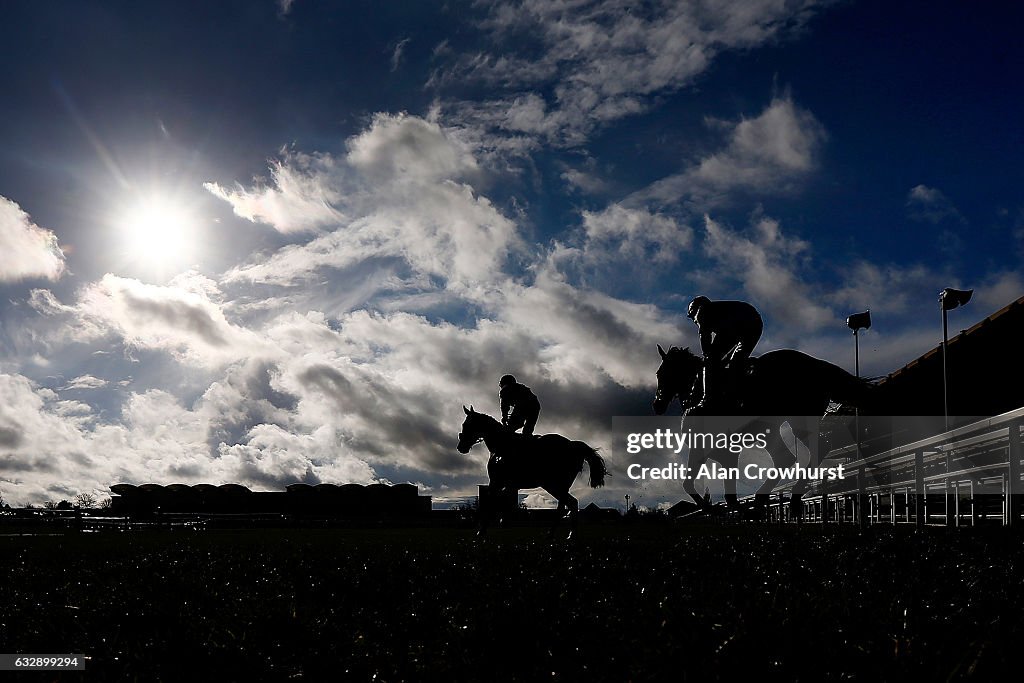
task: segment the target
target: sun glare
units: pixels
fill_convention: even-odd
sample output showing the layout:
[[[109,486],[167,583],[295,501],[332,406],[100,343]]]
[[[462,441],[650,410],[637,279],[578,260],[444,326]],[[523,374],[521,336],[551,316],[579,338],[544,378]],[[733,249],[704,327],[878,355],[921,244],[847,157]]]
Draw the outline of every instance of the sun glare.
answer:
[[[148,267],[163,267],[172,268],[180,265],[191,257],[195,219],[188,211],[169,199],[160,197],[147,197],[139,200],[124,210],[118,221],[121,242],[126,258]]]

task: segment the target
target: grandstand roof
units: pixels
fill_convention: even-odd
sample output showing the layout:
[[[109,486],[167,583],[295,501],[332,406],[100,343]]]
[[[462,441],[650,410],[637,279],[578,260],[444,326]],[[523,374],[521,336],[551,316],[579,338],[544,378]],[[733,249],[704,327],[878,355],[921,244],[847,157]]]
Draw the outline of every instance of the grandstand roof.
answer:
[[[1024,329],[1024,296],[949,339],[947,350],[949,416],[993,416],[1024,406],[1024,356],[1020,348],[1021,333]],[[944,415],[942,343],[883,378],[880,383],[890,397],[888,409],[899,415]]]

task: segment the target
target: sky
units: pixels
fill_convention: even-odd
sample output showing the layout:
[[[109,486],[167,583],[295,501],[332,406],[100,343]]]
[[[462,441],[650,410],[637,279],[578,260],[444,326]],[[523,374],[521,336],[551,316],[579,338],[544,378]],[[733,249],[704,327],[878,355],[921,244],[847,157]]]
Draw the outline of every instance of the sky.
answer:
[[[683,498],[677,485],[631,483],[624,473],[630,457],[612,450],[612,416],[649,415],[661,345],[698,345],[684,308],[695,295],[750,301],[761,311],[766,327],[757,351],[795,347],[853,371],[853,341],[844,319],[869,307],[874,326],[861,337],[861,370],[870,376],[890,373],[936,345],[942,335],[936,294],[947,286],[976,289],[972,303],[949,314],[952,331],[962,330],[1024,294],[1024,107],[1020,3],[907,2],[542,0],[410,3],[248,0],[236,2],[53,2],[4,2],[0,14],[0,309],[0,497],[16,506],[108,492],[111,483],[240,483],[256,490],[280,490],[289,483],[412,482],[441,504],[461,501],[485,481],[486,450],[455,451],[464,406],[498,414],[497,379],[509,372],[534,389],[543,406],[537,432],[558,432],[601,448],[614,475],[605,489],[573,488],[583,503],[660,505]]]

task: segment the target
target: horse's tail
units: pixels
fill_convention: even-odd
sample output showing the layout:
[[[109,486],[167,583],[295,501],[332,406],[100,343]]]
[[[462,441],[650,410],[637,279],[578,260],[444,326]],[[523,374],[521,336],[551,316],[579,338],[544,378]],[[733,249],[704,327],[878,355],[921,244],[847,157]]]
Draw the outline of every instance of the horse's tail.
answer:
[[[596,449],[581,441],[573,441],[571,445],[574,452],[585,460],[589,468],[590,474],[590,487],[597,488],[604,485],[606,476],[609,474],[604,460],[599,454]]]
[[[838,403],[862,409],[866,408],[875,398],[877,388],[876,383],[868,379],[857,377],[838,366],[830,363],[826,363],[828,371],[824,374],[829,399]]]

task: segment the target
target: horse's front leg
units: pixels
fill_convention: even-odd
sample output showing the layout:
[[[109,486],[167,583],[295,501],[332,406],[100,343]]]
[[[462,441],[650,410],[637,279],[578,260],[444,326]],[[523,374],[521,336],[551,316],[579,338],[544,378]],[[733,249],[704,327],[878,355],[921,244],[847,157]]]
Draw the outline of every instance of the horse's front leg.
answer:
[[[724,489],[724,495],[726,503],[728,509],[735,510],[739,508],[736,478],[730,477],[723,481]]]
[[[787,447],[781,436],[781,424],[772,426],[766,449],[776,470],[793,466],[797,461],[795,454]],[[755,505],[767,507],[770,501],[770,494],[780,481],[780,477],[776,476],[765,480],[758,489],[755,496]],[[782,513],[780,508],[780,521],[782,521]]]
[[[688,493],[700,509],[707,512],[711,509],[710,501],[706,499],[698,493],[696,484],[697,480],[696,473],[700,471],[701,466],[705,464],[707,460],[707,454],[699,451],[695,451],[691,450],[688,457],[687,466],[687,475],[683,480],[683,487],[685,492]]]
[[[501,522],[499,508],[504,498],[505,485],[497,482],[501,480],[495,476],[495,461],[493,455],[491,460],[488,464],[488,471],[489,481],[485,492],[481,490],[481,495],[478,499],[478,523],[477,536],[483,536],[496,516]]]
[[[691,475],[683,480],[683,485],[684,491],[690,495],[699,508],[704,509],[707,507],[707,503],[702,496],[698,494],[695,482]]]

